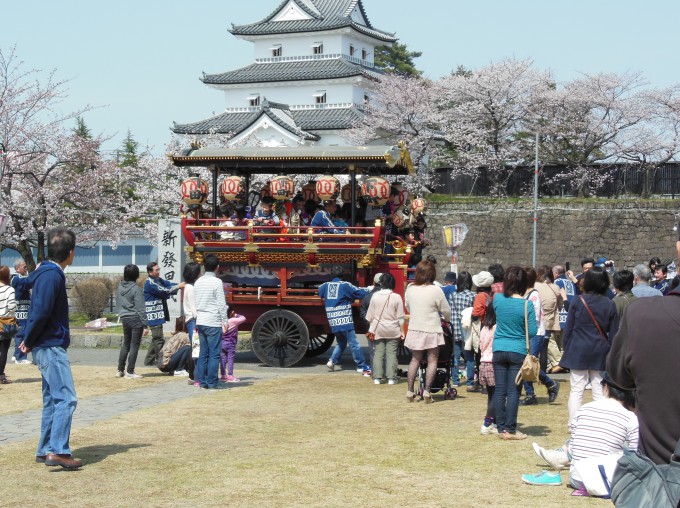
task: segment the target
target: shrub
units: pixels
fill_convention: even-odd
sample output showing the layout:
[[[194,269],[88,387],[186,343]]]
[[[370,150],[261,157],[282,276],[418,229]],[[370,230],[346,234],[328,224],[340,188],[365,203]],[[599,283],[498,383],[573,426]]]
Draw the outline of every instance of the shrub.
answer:
[[[82,312],[86,314],[90,320],[96,319],[102,316],[104,308],[108,305],[111,294],[111,281],[104,278],[91,278],[74,284],[74,294],[77,308]]]

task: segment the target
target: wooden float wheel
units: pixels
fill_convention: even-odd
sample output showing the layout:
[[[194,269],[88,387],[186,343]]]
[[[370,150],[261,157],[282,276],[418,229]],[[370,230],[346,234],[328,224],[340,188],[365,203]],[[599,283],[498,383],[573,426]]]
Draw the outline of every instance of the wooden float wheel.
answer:
[[[335,337],[334,333],[326,333],[322,332],[322,333],[311,334],[309,342],[309,346],[305,354],[306,357],[312,357],[317,356],[325,352],[330,348],[334,341]]]
[[[290,310],[282,309],[275,309],[263,313],[256,321],[252,329],[252,348],[258,359],[267,365],[274,367],[288,367],[297,363],[305,354],[309,345],[309,332],[305,321],[298,315]]]

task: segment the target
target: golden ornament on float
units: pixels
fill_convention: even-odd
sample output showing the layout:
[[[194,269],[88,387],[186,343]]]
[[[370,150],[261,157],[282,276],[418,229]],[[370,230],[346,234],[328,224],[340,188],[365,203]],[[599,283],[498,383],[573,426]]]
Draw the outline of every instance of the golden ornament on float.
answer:
[[[271,193],[275,200],[283,201],[291,199],[294,195],[294,189],[295,185],[294,180],[290,177],[283,174],[272,179],[270,185]]]
[[[316,181],[312,180],[304,185],[301,190],[302,196],[305,201],[311,200],[315,202],[319,201],[316,191]]]
[[[222,197],[227,201],[240,202],[245,196],[245,191],[243,187],[242,178],[239,176],[232,175],[234,176],[229,176],[223,180],[220,189]]]
[[[410,195],[408,190],[399,182],[395,182],[392,187],[396,192],[395,194],[393,190],[391,202],[397,207],[405,206],[408,200]]]
[[[341,195],[342,202],[346,204],[351,203],[351,184],[348,183],[342,187],[340,197]]]
[[[412,214],[415,216],[419,214],[424,212],[427,205],[426,201],[425,200],[421,198],[416,198],[418,199],[413,200],[411,204],[411,205]]]
[[[369,204],[373,206],[383,206],[389,199],[391,186],[388,180],[381,177],[373,176],[365,179],[361,186],[362,194]]]
[[[206,181],[200,178],[199,174],[192,174],[189,178],[183,181],[181,185],[181,195],[184,203],[189,206],[194,206],[202,204],[206,201],[208,192],[208,186]]]
[[[323,201],[336,200],[340,192],[340,183],[337,178],[331,175],[323,175],[316,183],[316,192],[319,199]]]

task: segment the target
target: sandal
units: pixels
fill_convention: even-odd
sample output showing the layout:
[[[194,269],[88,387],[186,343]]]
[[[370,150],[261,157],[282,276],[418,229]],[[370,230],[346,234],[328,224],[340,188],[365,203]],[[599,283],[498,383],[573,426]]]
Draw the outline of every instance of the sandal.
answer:
[[[429,391],[425,390],[427,391],[423,391],[422,397],[424,401],[427,404],[435,402],[432,396]]]
[[[410,402],[414,402],[415,398],[415,396],[414,392],[411,391],[407,391],[406,398],[407,402],[412,403]]]
[[[3,375],[0,375],[0,384],[10,384],[13,382],[7,378],[5,374],[1,374]]]

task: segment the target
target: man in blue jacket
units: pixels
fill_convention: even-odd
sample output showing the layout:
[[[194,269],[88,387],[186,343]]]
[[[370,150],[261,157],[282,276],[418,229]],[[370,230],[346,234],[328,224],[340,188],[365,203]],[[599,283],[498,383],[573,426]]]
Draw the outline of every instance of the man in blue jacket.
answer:
[[[342,272],[342,267],[333,267],[332,272],[335,277],[332,281],[324,283],[318,289],[319,296],[324,300],[327,316],[331,330],[335,335],[337,344],[327,364],[328,369],[333,371],[340,361],[341,356],[349,343],[353,358],[358,372],[362,372],[364,376],[371,377],[371,370],[366,364],[364,355],[355,333],[352,312],[352,304],[355,300],[360,299],[369,294],[371,288],[358,288],[348,282],[343,281],[338,277]]]
[[[17,364],[31,364],[26,355],[20,351],[19,347],[24,337],[24,333],[30,301],[30,288],[28,284],[28,271],[26,262],[21,257],[14,262],[15,273],[11,279],[11,285],[15,291],[16,307],[15,316],[17,321],[18,329],[15,339],[14,362]]]
[[[20,349],[25,354],[32,352],[42,376],[43,407],[40,437],[35,461],[50,466],[60,466],[66,469],[76,469],[82,466],[82,460],[73,458],[69,444],[72,416],[78,403],[70,365],[66,351],[70,343],[69,314],[64,269],[73,262],[75,254],[75,235],[72,231],[62,228],[54,228],[47,232],[48,257],[29,277],[29,283],[33,290],[28,316]]]
[[[143,363],[147,366],[152,366],[156,363],[157,356],[163,347],[165,342],[163,336],[163,324],[170,319],[166,300],[176,293],[185,286],[184,282],[177,284],[172,283],[160,277],[160,266],[155,262],[151,262],[147,264],[147,279],[144,285],[143,291],[145,302],[145,307],[147,318],[147,323],[152,336],[151,342]]]

